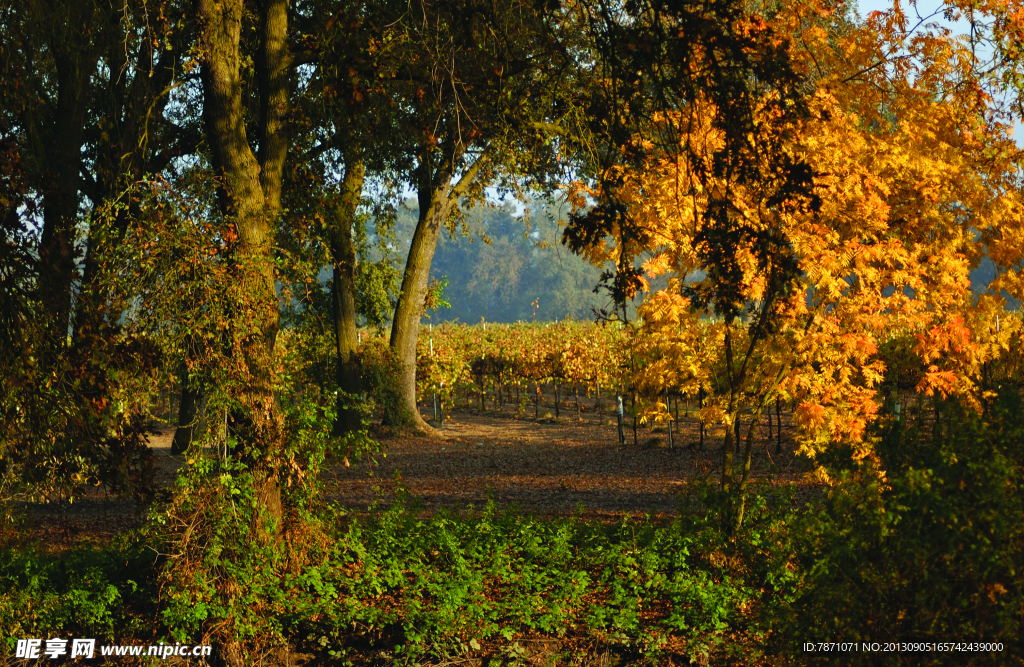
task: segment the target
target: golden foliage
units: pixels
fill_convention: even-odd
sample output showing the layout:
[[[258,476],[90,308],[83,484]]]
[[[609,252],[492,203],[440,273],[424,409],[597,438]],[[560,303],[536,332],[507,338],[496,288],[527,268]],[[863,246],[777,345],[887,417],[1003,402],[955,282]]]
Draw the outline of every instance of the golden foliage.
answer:
[[[714,165],[725,140],[712,103],[700,97],[661,121],[677,130],[678,147],[660,151],[638,139],[649,154],[643,168],[617,167],[607,189],[586,191],[593,198],[620,202],[641,245],[617,243],[619,227],[588,249],[591,260],[641,264],[648,277],[669,274],[668,287],[649,295],[640,310],[645,334],[636,340],[646,358],[637,386],[705,389],[710,397],[704,416],[731,425],[744,408],[756,414],[778,395],[794,401],[802,452],[813,456],[831,443],[850,443],[861,456],[870,456],[864,429],[879,413],[886,370],[878,348],[893,332],[909,332],[926,371],[915,389],[925,394],[957,394],[976,402],[981,364],[1012,339],[1015,323],[997,334],[992,325],[1004,307],[1001,292],[1024,298],[1021,154],[1011,139],[1011,120],[997,109],[969,45],[933,25],[913,30],[900,10],[874,14],[862,25],[833,19],[828,4],[786,3],[774,20],[778,34],[795,34],[793,56],[813,85],[804,115],[784,114],[770,92],[753,112],[760,135],[750,138],[751,160],[759,160],[759,179],[742,179]],[[697,308],[690,298],[709,282],[708,232],[722,220],[711,210],[725,203],[729,228],[746,230],[731,245],[746,314],[738,318],[714,317],[716,308]],[[808,166],[813,174],[813,194],[802,201],[778,199],[783,189],[772,166],[785,158]],[[756,244],[769,236],[799,264],[790,290],[773,289],[771,261]],[[996,263],[999,275],[980,300],[972,295],[969,275],[986,254]],[[652,405],[649,417],[657,419],[663,405]]]

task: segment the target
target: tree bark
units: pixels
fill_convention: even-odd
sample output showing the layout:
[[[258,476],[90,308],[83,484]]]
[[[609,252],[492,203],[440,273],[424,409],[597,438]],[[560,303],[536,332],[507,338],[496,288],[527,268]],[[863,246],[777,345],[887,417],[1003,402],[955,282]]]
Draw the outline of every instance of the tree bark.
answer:
[[[289,77],[291,58],[287,43],[288,31],[288,0],[263,0],[260,24],[260,48],[257,54],[257,69],[259,81],[260,107],[258,129],[259,150],[257,161],[260,166],[259,176],[267,213],[272,222],[280,212],[284,166],[289,141],[284,118],[288,111]]]
[[[481,155],[464,171],[456,183],[452,185],[455,165],[462,156],[465,147],[456,149],[454,154],[442,157],[431,155],[427,150],[421,153],[415,175],[419,208],[419,214],[408,257],[391,331],[390,346],[399,361],[400,375],[398,379],[400,399],[409,419],[417,430],[428,433],[437,433],[419,414],[416,398],[416,351],[419,329],[427,293],[431,263],[441,231],[461,196],[465,195],[487,161],[487,155]]]
[[[171,453],[175,455],[184,454],[188,449],[195,435],[199,422],[203,395],[194,381],[190,379],[187,367],[184,367],[180,375],[180,398],[177,425],[172,441]]]
[[[79,203],[79,192],[82,146],[90,93],[89,83],[99,55],[89,44],[65,43],[60,30],[50,45],[56,71],[57,99],[51,126],[47,128],[37,157],[43,172],[43,228],[39,250],[39,275],[40,297],[52,322],[53,340],[63,346],[68,336],[72,304],[72,285],[77,274],[75,242]],[[91,10],[83,5],[69,9],[68,21],[91,23]],[[31,118],[28,123],[30,134],[35,128]]]
[[[253,153],[247,138],[241,74],[240,32],[244,8],[243,0],[197,0],[203,58],[204,121],[214,169],[220,179],[218,196],[224,217],[232,224],[237,240],[232,249],[232,286],[235,311],[230,324],[231,347],[237,373],[232,390],[237,407],[230,416],[230,427],[239,445],[236,455],[243,457],[253,471],[257,514],[253,528],[258,539],[279,540],[282,533],[283,507],[275,460],[283,442],[283,421],[274,392],[274,348],[280,320],[274,261],[275,234],[287,141],[283,139],[282,120],[287,110],[287,0],[265,0],[261,5],[257,78],[259,85],[260,113],[258,128],[259,160]],[[228,641],[223,650],[225,664],[242,666],[244,656],[237,641]]]
[[[420,324],[427,292],[431,263],[442,228],[451,211],[451,173],[443,171],[435,178],[431,178],[426,164],[419,167],[418,190],[419,215],[409,252],[391,332],[390,345],[399,360],[400,375],[398,379],[399,393],[407,418],[417,430],[428,432],[434,431],[419,414],[416,397],[416,349]]]
[[[362,191],[364,176],[364,165],[361,157],[355,149],[348,149],[345,156],[345,173],[342,185],[342,192],[332,212],[332,225],[329,231],[333,268],[332,296],[337,364],[337,380],[339,389],[350,396],[357,396],[361,390],[361,365],[358,355],[358,342],[354,293],[355,272],[357,261],[352,235],[355,213]],[[358,407],[345,395],[339,394],[337,400],[337,416],[333,430],[335,437],[358,429],[362,426]]]
[[[263,170],[247,140],[241,77],[240,30],[244,8],[242,0],[197,0],[197,9],[202,24],[204,120],[216,172],[221,179],[218,191],[221,209],[234,228],[237,238],[232,270],[237,291],[232,326],[232,345],[241,358],[239,368],[245,377],[238,379],[237,400],[240,407],[232,416],[232,429],[243,450],[254,452],[251,456],[257,479],[257,499],[280,532],[282,509],[276,469],[269,463],[282,441],[281,415],[272,389],[274,345],[279,326],[279,306],[275,283],[273,251],[276,216],[280,208],[280,172],[283,167],[283,146],[271,140],[279,129],[275,124],[283,112],[275,102],[281,79],[275,75],[280,59],[286,56],[287,1],[269,0],[264,3],[261,25],[260,70],[261,120],[275,128],[275,132],[261,129]]]

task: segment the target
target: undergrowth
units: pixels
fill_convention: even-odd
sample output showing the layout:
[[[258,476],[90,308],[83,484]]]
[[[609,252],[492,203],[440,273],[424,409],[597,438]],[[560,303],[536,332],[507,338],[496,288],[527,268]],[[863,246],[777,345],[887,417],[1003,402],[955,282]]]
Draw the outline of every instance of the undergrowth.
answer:
[[[494,507],[424,516],[413,499],[402,491],[389,509],[358,517],[323,502],[313,487],[296,481],[285,493],[289,510],[275,540],[254,511],[253,476],[237,463],[193,461],[169,504],[154,509],[146,526],[105,549],[79,549],[52,556],[14,539],[0,546],[0,635],[10,651],[16,638],[95,637],[118,643],[169,641],[242,645],[253,665],[285,643],[314,657],[317,665],[433,665],[487,656],[490,665],[525,665],[538,660],[537,638],[552,638],[548,664],[583,665],[583,657],[612,651],[623,665],[704,664],[898,664],[906,655],[804,653],[803,642],[1001,642],[1001,653],[916,652],[912,665],[1022,665],[1024,527],[1024,410],[1019,399],[1007,396],[978,416],[953,404],[937,405],[932,420],[883,422],[875,433],[876,458],[865,463],[838,455],[828,463],[837,483],[824,496],[797,508],[788,489],[762,487],[751,494],[749,512],[739,534],[724,534],[713,485],[693,485],[696,500],[675,522],[628,518],[610,525],[574,517],[541,519]]]
[[[105,637],[117,642],[165,640],[198,643],[225,641],[229,634],[251,649],[253,657],[287,642],[332,664],[425,664],[471,654],[497,656],[495,664],[517,664],[528,655],[528,639],[543,636],[561,639],[566,664],[574,652],[613,650],[633,663],[658,664],[661,657],[672,653],[705,662],[750,615],[759,595],[714,529],[700,529],[690,522],[657,523],[647,520],[624,520],[612,526],[574,518],[538,519],[495,508],[422,517],[413,500],[400,493],[399,502],[372,519],[358,519],[335,507],[323,507],[315,519],[319,528],[304,537],[292,529],[278,545],[248,543],[225,529],[216,536],[192,536],[196,550],[181,548],[171,555],[145,538],[158,533],[152,527],[107,550],[72,551],[50,559],[28,550],[4,552],[0,567],[0,599],[0,618],[8,638],[66,636]],[[231,517],[237,536],[244,536],[252,516],[228,511],[219,518]],[[218,511],[217,493],[202,496],[204,512]],[[226,484],[221,497],[245,497]],[[286,552],[302,547],[301,566]]]
[[[666,652],[680,653],[694,659],[705,658],[742,619],[756,601],[756,595],[730,563],[717,532],[696,530],[680,521],[669,524],[624,519],[615,526],[572,519],[542,520],[499,511],[491,504],[478,513],[440,514],[424,520],[401,501],[369,523],[351,520],[334,544],[330,559],[314,571],[313,590],[326,601],[323,613],[297,623],[296,632],[337,658],[374,648],[381,656],[408,665],[430,658],[449,658],[488,647],[500,653],[527,636],[542,635],[564,638],[568,644],[612,647],[652,665]]]

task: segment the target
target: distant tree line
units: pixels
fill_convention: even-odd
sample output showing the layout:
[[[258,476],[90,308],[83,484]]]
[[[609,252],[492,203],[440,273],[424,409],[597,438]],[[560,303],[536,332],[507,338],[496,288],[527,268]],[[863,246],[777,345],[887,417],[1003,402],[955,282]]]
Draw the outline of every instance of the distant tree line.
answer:
[[[465,230],[441,236],[431,269],[431,281],[446,281],[442,296],[449,306],[435,308],[427,313],[432,322],[457,321],[476,324],[480,321],[511,323],[519,321],[592,320],[602,310],[609,310],[614,306],[608,292],[600,288],[603,266],[596,266],[566,249],[560,241],[571,208],[565,203],[532,201],[527,209],[512,203],[480,205],[467,212]],[[404,235],[411,229],[412,213],[399,214],[397,229]]]

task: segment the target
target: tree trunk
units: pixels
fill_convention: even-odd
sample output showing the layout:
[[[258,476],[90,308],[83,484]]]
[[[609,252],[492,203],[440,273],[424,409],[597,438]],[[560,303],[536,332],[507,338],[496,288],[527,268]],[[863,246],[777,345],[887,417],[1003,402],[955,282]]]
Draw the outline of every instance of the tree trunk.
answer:
[[[781,454],[782,445],[781,434],[781,401],[779,397],[776,397],[775,403],[776,413],[776,454],[777,456]]]
[[[190,379],[187,367],[183,363],[183,367],[180,377],[180,398],[176,430],[172,440],[171,453],[175,455],[184,454],[188,449],[196,433],[200,417],[203,395],[194,381]]]
[[[285,144],[266,140],[261,147],[262,169],[247,140],[241,76],[240,30],[244,8],[242,0],[197,0],[197,10],[202,25],[204,120],[214,168],[221,180],[217,193],[221,208],[237,235],[232,265],[235,311],[232,323],[232,348],[239,357],[238,370],[245,376],[237,379],[236,398],[239,408],[232,416],[233,431],[255,472],[257,500],[280,533],[282,510],[276,470],[270,462],[282,439],[281,417],[273,391],[273,365],[274,347],[279,324],[279,309],[274,270],[274,229],[280,205],[280,182]],[[267,0],[262,8],[260,62],[261,122],[272,125],[276,137],[280,128],[274,124],[281,114],[276,86],[282,86],[281,61],[286,57],[287,3],[282,0]],[[263,138],[271,138],[265,126],[260,133]]]
[[[258,129],[259,151],[257,158],[259,182],[263,195],[268,223],[274,223],[280,211],[284,166],[289,140],[284,120],[288,111],[289,77],[291,58],[287,45],[288,31],[288,0],[262,0],[260,20],[260,47],[257,53],[257,74],[259,78],[260,105]],[[243,5],[237,0],[232,0],[231,4]],[[205,5],[209,0],[200,0]]]
[[[745,513],[746,489],[749,481],[752,459],[752,452],[757,423],[763,410],[765,403],[761,402],[754,411],[748,428],[744,450],[742,475],[737,487],[736,493],[738,497],[735,501],[733,512],[733,524],[731,530],[733,536],[740,530]]]
[[[453,203],[450,199],[451,174],[434,179],[430,178],[425,165],[420,168],[418,182],[419,217],[411,244],[392,327],[390,345],[398,359],[400,368],[399,393],[408,419],[417,430],[428,432],[434,431],[420,415],[416,398],[416,349],[420,324],[427,292],[431,263],[443,225],[450,213]],[[433,182],[440,183],[434,188]]]
[[[738,410],[735,423],[735,430],[736,450],[735,452],[737,456],[740,454],[741,440],[741,414]]]
[[[362,191],[364,176],[364,166],[361,156],[352,148],[345,154],[345,173],[342,185],[342,193],[334,209],[330,238],[333,266],[332,295],[337,364],[337,380],[339,389],[349,396],[339,393],[337,400],[337,417],[333,431],[336,437],[357,430],[362,426],[358,406],[351,400],[361,392],[361,366],[358,356],[358,341],[354,292],[355,273],[357,258],[352,239],[352,232],[356,210]]]
[[[89,96],[89,82],[98,59],[98,53],[87,53],[87,45],[69,45],[51,43],[56,71],[57,100],[51,127],[47,128],[41,158],[43,173],[43,227],[39,252],[39,276],[40,298],[51,321],[54,342],[63,348],[69,332],[72,284],[77,273],[75,243],[79,203],[79,191],[82,147]],[[75,17],[80,12],[70,11],[68,20],[92,22],[83,16]]]
[[[243,457],[253,471],[256,512],[254,531],[259,539],[276,540],[282,535],[283,508],[275,460],[283,440],[283,422],[274,392],[274,350],[280,317],[274,266],[275,229],[280,207],[282,173],[287,144],[280,122],[287,110],[287,0],[265,0],[261,5],[257,74],[260,109],[259,125],[260,155],[258,160],[248,143],[241,72],[240,33],[245,6],[242,0],[197,0],[196,6],[201,28],[203,103],[204,122],[214,169],[220,180],[218,194],[221,210],[237,238],[231,248],[231,294],[234,311],[230,325],[230,340],[235,374],[231,389],[237,407],[230,416],[231,429],[239,445],[236,455]],[[225,664],[242,665],[245,657],[237,641],[228,641],[223,648]]]
[[[723,446],[723,466],[721,487],[724,492],[730,492],[733,479],[733,437],[735,430],[732,423],[727,423],[725,430]],[[738,417],[738,410],[736,406],[735,398],[731,397],[728,405],[727,414],[733,423]],[[727,362],[727,365],[731,362],[730,358]]]
[[[436,433],[419,414],[416,398],[416,350],[419,329],[427,293],[431,263],[442,228],[461,196],[465,195],[485,163],[487,156],[481,155],[462,174],[453,186],[454,166],[462,156],[463,146],[450,155],[440,156],[425,150],[418,156],[419,164],[415,171],[419,214],[410,248],[391,331],[390,346],[399,363],[399,394],[408,418],[418,431]]]

